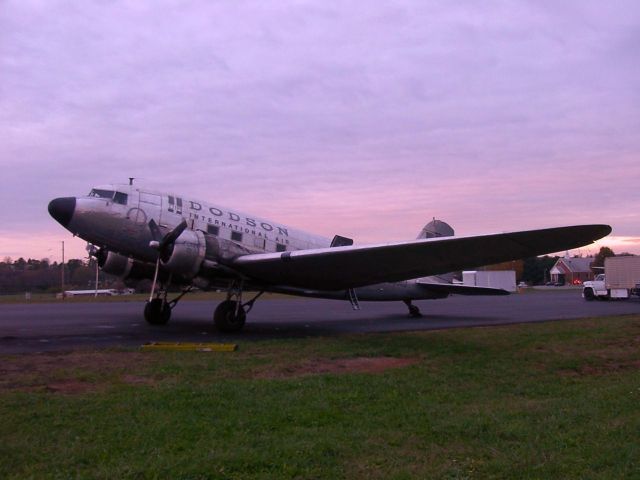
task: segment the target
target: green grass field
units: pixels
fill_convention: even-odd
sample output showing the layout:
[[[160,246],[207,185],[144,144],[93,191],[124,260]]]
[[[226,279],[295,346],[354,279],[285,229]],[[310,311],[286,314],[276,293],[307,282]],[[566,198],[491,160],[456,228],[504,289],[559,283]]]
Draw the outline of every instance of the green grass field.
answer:
[[[464,478],[640,478],[640,315],[539,324],[412,333],[354,335],[241,343],[235,353],[142,352],[126,350],[9,356],[0,357],[0,478],[256,478],[343,478],[347,479]]]

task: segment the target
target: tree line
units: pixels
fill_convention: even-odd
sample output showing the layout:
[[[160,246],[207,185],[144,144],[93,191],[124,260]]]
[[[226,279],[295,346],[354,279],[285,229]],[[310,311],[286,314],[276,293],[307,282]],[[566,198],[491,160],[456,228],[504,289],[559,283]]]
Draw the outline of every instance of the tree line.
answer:
[[[38,293],[53,292],[60,292],[62,285],[62,273],[64,268],[64,284],[65,290],[76,289],[95,289],[96,265],[95,259],[86,260],[80,259],[71,259],[63,265],[57,262],[52,263],[47,259],[25,259],[21,257],[16,260],[6,257],[0,263],[0,294],[14,294],[28,292]],[[99,271],[99,288],[124,288],[124,283],[116,277]]]
[[[38,293],[47,292],[59,292],[62,284],[62,271],[64,267],[64,275],[65,289],[95,289],[96,260],[92,258],[87,260],[81,259],[71,259],[63,265],[56,262],[51,263],[48,259],[28,259],[20,258],[15,261],[6,256],[0,264],[0,294],[14,294],[28,292]],[[549,280],[549,272],[559,257],[555,256],[529,257],[523,260],[506,264],[504,269],[514,269],[517,273],[517,280],[525,282],[530,285],[540,285]],[[120,289],[126,286],[135,287],[139,292],[149,289],[149,281],[145,280],[125,283],[117,277],[99,271],[99,288],[115,288]],[[594,258],[592,266],[604,266],[604,258],[617,255],[608,247],[602,247]],[[619,255],[630,255],[623,253]]]

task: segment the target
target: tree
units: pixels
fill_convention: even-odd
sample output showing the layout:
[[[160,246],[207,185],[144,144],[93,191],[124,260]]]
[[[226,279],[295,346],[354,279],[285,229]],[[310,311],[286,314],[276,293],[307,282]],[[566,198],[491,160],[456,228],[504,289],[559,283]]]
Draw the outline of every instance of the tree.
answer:
[[[67,268],[71,276],[73,275],[74,271],[85,266],[84,262],[82,260],[78,259],[70,259],[67,263]]]
[[[549,272],[559,257],[542,256],[544,257],[531,257],[524,260],[523,269],[522,280],[531,285],[534,285],[544,283],[545,280],[549,280]]]
[[[595,257],[591,265],[593,269],[593,267],[603,267],[604,265],[605,258],[610,257],[614,257],[615,253],[608,247],[604,246],[600,248],[598,253]]]
[[[70,268],[70,273],[69,280],[71,285],[80,289],[85,289],[95,287],[95,269],[85,265],[76,266],[72,271]]]

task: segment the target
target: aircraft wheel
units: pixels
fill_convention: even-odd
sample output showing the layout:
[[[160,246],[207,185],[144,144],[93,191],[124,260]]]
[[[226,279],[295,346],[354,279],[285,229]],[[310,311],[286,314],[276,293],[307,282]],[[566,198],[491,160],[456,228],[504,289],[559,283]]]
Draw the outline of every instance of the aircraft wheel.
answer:
[[[232,333],[240,331],[244,326],[246,319],[246,313],[243,308],[239,309],[236,316],[237,302],[229,300],[227,300],[220,303],[214,311],[214,322],[217,329],[224,333]]]
[[[409,308],[409,312],[410,316],[414,318],[418,318],[422,316],[422,315],[418,307],[414,305],[410,305]]]
[[[163,325],[167,323],[171,316],[171,308],[161,298],[156,298],[146,303],[144,310],[144,318],[149,324],[156,325]]]
[[[584,290],[584,299],[587,301],[592,301],[596,299],[593,289],[589,288],[588,288]]]

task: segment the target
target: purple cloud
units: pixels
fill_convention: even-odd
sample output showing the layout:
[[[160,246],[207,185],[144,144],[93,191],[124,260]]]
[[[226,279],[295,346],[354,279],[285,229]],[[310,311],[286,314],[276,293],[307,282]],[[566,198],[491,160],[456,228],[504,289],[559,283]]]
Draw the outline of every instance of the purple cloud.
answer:
[[[616,237],[640,238],[640,194],[636,185],[640,172],[640,73],[636,50],[640,39],[640,7],[632,0],[608,6],[596,1],[544,2],[358,2],[340,6],[322,2],[101,2],[24,2],[6,3],[0,11],[0,155],[3,178],[0,200],[5,207],[0,228],[0,255],[50,256],[51,242],[68,237],[46,213],[46,204],[52,197],[85,193],[94,184],[125,181],[129,175],[152,187],[185,192],[326,235],[344,234],[363,242],[412,238],[433,215],[449,221],[460,235],[588,222],[611,223]],[[637,243],[628,240],[629,249],[640,253]]]

